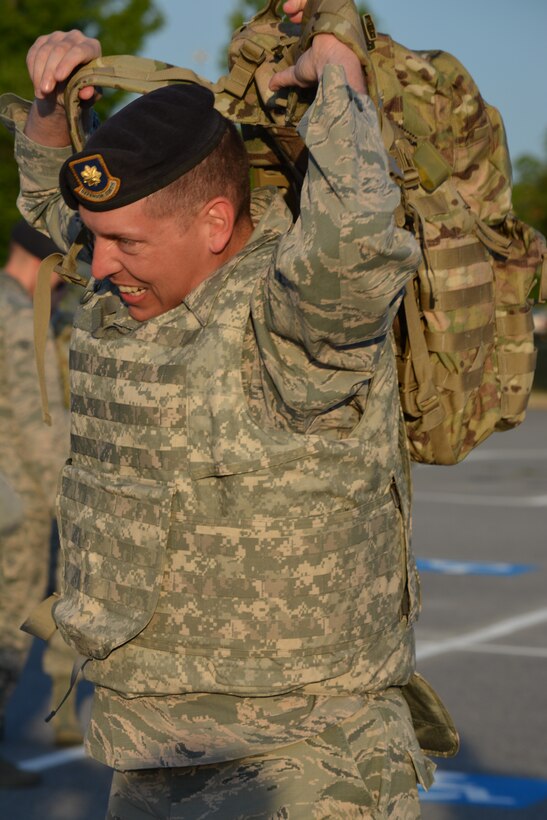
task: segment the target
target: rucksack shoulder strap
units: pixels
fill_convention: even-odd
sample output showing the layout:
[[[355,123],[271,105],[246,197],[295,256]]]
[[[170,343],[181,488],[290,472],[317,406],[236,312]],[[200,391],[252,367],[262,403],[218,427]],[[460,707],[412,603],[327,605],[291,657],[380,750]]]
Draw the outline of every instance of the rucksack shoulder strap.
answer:
[[[223,86],[222,79],[216,84],[211,83],[192,71],[151,59],[129,55],[117,55],[108,57],[101,57],[85,65],[71,76],[65,90],[65,105],[72,143],[77,151],[83,148],[85,138],[81,125],[79,92],[86,86],[92,85],[110,88],[119,88],[125,91],[142,94],[173,83],[196,83],[211,89],[216,96],[221,95]]]

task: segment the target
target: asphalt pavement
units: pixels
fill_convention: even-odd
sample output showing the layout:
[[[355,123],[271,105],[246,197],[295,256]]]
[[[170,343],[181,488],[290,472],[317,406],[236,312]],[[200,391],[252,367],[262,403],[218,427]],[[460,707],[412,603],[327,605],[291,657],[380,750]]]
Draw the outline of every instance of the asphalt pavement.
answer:
[[[455,759],[438,760],[437,783],[423,799],[423,820],[538,820],[547,818],[547,409],[533,409],[518,429],[493,436],[457,467],[414,467],[415,495],[413,545],[421,567],[423,614],[418,625],[418,668],[441,695],[452,714],[461,735],[461,751]],[[0,791],[0,817],[4,820],[104,820],[111,774],[107,768],[83,758],[83,749],[57,750],[52,746],[52,728],[43,721],[49,709],[49,687],[40,665],[41,647],[35,644],[21,683],[10,705],[1,754],[42,775],[43,785],[26,790]],[[85,684],[77,691],[81,720],[85,725],[90,709],[90,686]]]

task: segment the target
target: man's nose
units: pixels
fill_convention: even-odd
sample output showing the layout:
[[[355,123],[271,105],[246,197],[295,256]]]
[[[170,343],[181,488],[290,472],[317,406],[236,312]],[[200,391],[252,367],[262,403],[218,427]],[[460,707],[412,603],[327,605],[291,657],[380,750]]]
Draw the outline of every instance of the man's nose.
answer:
[[[102,280],[115,273],[120,270],[120,264],[117,260],[116,249],[116,243],[110,239],[95,237],[92,260],[91,271],[94,278],[98,280]]]

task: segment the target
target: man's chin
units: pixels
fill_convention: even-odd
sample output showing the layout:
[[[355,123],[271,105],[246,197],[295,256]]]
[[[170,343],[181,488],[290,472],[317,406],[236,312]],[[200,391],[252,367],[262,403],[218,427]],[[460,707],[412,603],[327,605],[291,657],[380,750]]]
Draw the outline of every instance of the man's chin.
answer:
[[[126,305],[130,317],[135,320],[141,322],[147,321],[156,317],[162,312],[158,310],[154,311],[151,307],[147,308],[135,305]]]

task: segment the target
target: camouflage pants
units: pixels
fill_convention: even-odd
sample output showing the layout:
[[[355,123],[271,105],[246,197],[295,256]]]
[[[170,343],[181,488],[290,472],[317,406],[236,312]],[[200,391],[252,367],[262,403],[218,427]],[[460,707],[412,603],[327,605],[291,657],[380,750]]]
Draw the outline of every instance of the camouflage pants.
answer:
[[[30,613],[42,601],[47,588],[52,540],[52,523],[47,511],[42,518],[27,519],[14,531],[8,535],[0,536],[0,722],[4,718],[7,704],[16,686],[31,648],[32,637],[19,628]],[[52,678],[54,691],[53,700],[57,706],[68,688],[75,654],[64,642],[58,632],[44,650],[43,669]],[[69,713],[66,707],[63,716]],[[56,726],[61,722],[57,719]]]
[[[0,598],[0,674],[2,678],[2,690],[0,694],[0,716],[3,717],[5,707],[25,663],[32,641],[31,636],[21,631],[20,627],[31,609],[38,604],[44,595],[47,584],[51,522],[47,516],[42,520],[24,521],[16,531],[0,538],[0,565],[1,569]]]
[[[148,820],[154,818],[165,820],[248,820],[252,818],[298,820],[351,820],[355,818],[413,820],[420,817],[417,780],[427,787],[431,784],[434,767],[419,749],[405,702],[398,691],[391,691],[367,700],[367,705],[351,718],[313,738],[260,756],[196,767],[115,772],[112,784],[107,820]]]

